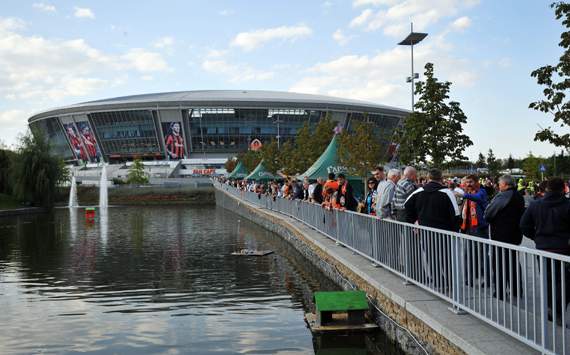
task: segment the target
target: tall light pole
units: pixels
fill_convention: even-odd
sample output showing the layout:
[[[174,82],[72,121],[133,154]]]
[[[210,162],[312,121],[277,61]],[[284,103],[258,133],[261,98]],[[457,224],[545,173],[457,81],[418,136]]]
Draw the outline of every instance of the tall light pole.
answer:
[[[414,72],[414,57],[413,50],[414,46],[422,41],[429,34],[425,33],[415,32],[413,30],[413,23],[411,23],[411,31],[409,35],[402,41],[397,45],[406,45],[411,47],[411,76],[407,78],[407,82],[411,83],[411,102],[412,112],[414,112],[414,80],[419,78],[418,74]]]
[[[280,124],[282,121],[279,117],[278,115],[277,118],[277,119],[273,121],[273,122],[277,124],[277,133],[276,140],[277,138],[278,149],[280,149]]]

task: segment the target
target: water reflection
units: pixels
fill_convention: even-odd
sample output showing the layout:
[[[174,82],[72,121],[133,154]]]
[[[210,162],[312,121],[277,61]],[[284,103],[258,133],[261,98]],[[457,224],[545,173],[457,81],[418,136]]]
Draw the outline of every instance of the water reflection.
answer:
[[[243,219],[239,223],[236,215],[211,207],[198,209],[178,207],[140,208],[109,208],[107,213],[100,209],[95,223],[81,216],[82,211],[58,210],[54,215],[0,219],[0,294],[3,306],[0,315],[0,353],[68,352],[89,351],[116,353],[196,352],[257,353],[314,353],[313,338],[303,322],[303,314],[312,307],[312,299],[314,290],[331,290],[337,288],[287,243],[273,234]],[[272,249],[276,254],[260,258],[234,257],[229,253],[242,248]]]
[[[99,221],[100,237],[103,248],[106,248],[108,236],[108,207],[101,207],[99,210]]]

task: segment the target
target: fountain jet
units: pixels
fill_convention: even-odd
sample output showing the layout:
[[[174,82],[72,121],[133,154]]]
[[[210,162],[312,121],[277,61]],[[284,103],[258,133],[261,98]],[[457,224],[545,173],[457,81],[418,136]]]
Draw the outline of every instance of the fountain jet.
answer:
[[[77,190],[76,179],[75,175],[72,175],[70,190],[69,197],[68,207],[71,208],[77,208],[78,206]]]
[[[101,174],[101,178],[99,186],[99,207],[102,208],[107,208],[108,206],[108,189],[107,178],[106,165],[107,164],[103,163]]]

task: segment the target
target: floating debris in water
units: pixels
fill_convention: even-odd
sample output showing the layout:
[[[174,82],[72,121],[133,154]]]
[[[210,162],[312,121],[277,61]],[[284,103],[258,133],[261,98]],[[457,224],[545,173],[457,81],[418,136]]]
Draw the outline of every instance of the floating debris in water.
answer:
[[[273,253],[273,251],[271,250],[260,250],[246,249],[242,249],[236,252],[232,252],[231,255],[244,256],[263,256],[268,255]]]

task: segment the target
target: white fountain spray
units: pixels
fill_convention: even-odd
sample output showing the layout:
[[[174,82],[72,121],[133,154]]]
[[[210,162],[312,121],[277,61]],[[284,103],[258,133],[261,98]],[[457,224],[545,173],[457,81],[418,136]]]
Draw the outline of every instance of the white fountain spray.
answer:
[[[70,190],[69,197],[68,207],[71,208],[77,208],[78,206],[77,188],[76,183],[76,179],[75,175],[72,175]]]
[[[99,207],[102,208],[107,208],[108,206],[108,189],[107,178],[106,165],[107,164],[103,163],[101,174],[100,187],[99,185],[100,190],[99,199]]]

